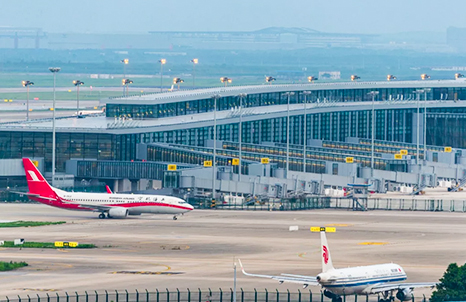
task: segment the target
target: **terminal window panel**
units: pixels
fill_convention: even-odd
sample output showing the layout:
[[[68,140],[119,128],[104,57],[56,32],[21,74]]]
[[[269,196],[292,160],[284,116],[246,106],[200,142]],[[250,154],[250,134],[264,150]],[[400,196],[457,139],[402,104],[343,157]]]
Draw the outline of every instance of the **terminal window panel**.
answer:
[[[268,119],[270,120],[262,120],[261,123],[261,133],[260,131],[261,139],[260,137],[261,142],[273,141],[272,140],[272,129],[271,124],[272,126],[272,120]]]
[[[312,134],[311,138],[314,139],[320,139],[320,114],[313,114],[311,120],[312,118]]]
[[[350,136],[350,112],[346,111],[347,112],[339,112],[339,124],[338,126],[340,135],[338,140],[341,141],[345,141],[345,138]]]
[[[367,111],[358,111],[357,118],[357,127],[358,125],[357,132],[357,137],[362,138],[368,138],[367,135],[367,128],[368,122]]]
[[[409,111],[405,111],[402,111],[403,116],[404,114],[405,120],[403,127],[404,137],[401,138],[400,141],[405,142],[413,142],[413,137],[412,135],[414,130],[412,126],[407,126],[413,124],[413,114],[410,114]],[[421,138],[422,136],[422,131],[421,133]],[[414,112],[414,108],[412,111]]]
[[[321,139],[330,140],[331,140],[330,135],[330,113],[321,113],[320,116],[321,121],[320,126],[321,135]]]
[[[375,139],[383,140],[385,136],[386,127],[385,122],[385,115],[386,111],[382,110],[375,110]]]
[[[340,140],[339,135],[339,114],[337,113],[330,113],[331,124],[330,127],[331,135],[330,139],[334,141],[336,141]]]

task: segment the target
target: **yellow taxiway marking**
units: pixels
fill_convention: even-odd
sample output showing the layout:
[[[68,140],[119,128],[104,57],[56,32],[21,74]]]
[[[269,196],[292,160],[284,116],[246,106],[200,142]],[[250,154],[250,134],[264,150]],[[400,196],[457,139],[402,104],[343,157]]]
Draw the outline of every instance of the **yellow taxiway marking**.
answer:
[[[327,224],[324,226],[329,227],[348,227],[353,225],[349,224],[340,224],[337,223],[333,224]]]
[[[305,258],[305,255],[308,253],[305,252],[303,253],[299,253],[298,256],[302,258]]]
[[[57,249],[57,251],[65,253],[68,253],[70,251],[63,249]]]
[[[357,244],[361,245],[386,245],[390,243],[387,242],[361,242]]]

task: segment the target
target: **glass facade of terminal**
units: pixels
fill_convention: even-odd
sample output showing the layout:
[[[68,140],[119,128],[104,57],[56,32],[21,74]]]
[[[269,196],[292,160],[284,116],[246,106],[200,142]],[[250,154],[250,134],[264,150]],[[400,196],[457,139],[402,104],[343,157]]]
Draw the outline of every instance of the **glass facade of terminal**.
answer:
[[[214,101],[211,97],[206,99],[149,105],[143,104],[138,104],[136,100],[131,104],[108,104],[106,110],[107,117],[123,117],[123,116],[135,118],[157,118],[191,114],[202,113],[213,111]],[[306,95],[301,91],[296,91],[295,94],[290,96],[290,104],[304,103],[306,99],[308,103],[333,102],[353,102],[372,101],[371,91],[378,91],[379,95],[376,96],[376,100],[382,101],[397,100],[416,100],[417,96],[414,92],[415,88],[379,88],[375,89],[346,89],[324,90],[312,91],[312,94]],[[274,105],[287,104],[288,100],[288,95],[284,92],[276,92],[272,93],[250,94],[243,98],[243,107],[254,107]],[[425,95],[421,94],[421,101],[425,97],[430,100],[466,100],[466,88],[458,87],[453,88],[434,88]],[[217,101],[217,110],[229,110],[232,108],[240,106],[240,97],[236,96],[229,96],[227,97],[220,97]]]
[[[59,173],[65,171],[65,161],[71,159],[121,160],[130,160],[135,158],[135,147],[139,140],[139,135],[120,135],[87,133],[56,133],[56,169]],[[46,171],[52,171],[52,133],[48,132],[30,132],[8,131],[0,131],[0,158],[45,157]]]
[[[283,117],[267,117],[267,115],[255,115],[257,119],[242,123],[242,143],[259,146],[267,143],[286,144],[289,132],[290,144],[298,146],[291,155],[290,166],[292,170],[302,171],[302,146],[304,142],[313,139],[326,141],[321,149],[308,147],[307,154],[306,171],[320,173],[320,162],[327,160],[339,162],[343,161],[348,151],[341,150],[351,150],[357,161],[366,166],[370,161],[367,157],[367,147],[359,146],[332,147],[332,142],[344,142],[347,137],[371,139],[372,110],[354,110],[338,111],[342,107],[336,107],[334,112],[315,112],[291,116],[288,131],[286,115],[282,112]],[[206,146],[206,142],[213,139],[213,126],[199,127],[165,131],[156,131],[134,134],[83,133],[77,132],[57,132],[57,172],[65,172],[65,162],[70,159],[86,159],[128,161],[136,160],[136,144],[141,143],[168,143],[202,148]],[[466,108],[429,108],[427,116],[427,144],[460,148],[466,148]],[[51,132],[15,131],[1,130],[0,135],[0,158],[45,157],[46,171],[51,171],[52,153],[52,136]],[[213,99],[207,99],[152,105],[124,104],[107,104],[107,116],[156,117],[172,116],[213,111]],[[376,124],[375,139],[379,140],[412,143],[415,132],[415,118],[417,110],[394,105],[391,109],[376,110]],[[372,101],[368,91],[379,90],[378,100],[399,99],[402,94],[404,98],[415,99],[414,88],[385,88],[383,89],[349,89],[313,91],[310,96],[300,92],[290,96],[290,103],[303,103],[306,98],[308,102],[336,101],[345,102]],[[281,92],[274,93],[248,94],[242,103],[248,107],[267,106],[287,103],[289,96]],[[466,100],[466,88],[433,88],[427,95],[427,99]],[[239,141],[239,123],[221,124],[221,119],[217,128],[217,140],[235,143]],[[278,157],[271,159],[284,168],[283,150],[259,150],[245,150],[244,158],[256,161],[264,154]],[[218,100],[218,110],[228,110],[239,105],[239,97],[223,97]],[[183,154],[171,155],[168,151],[169,161],[199,164],[202,156],[198,156],[194,159],[183,159]],[[376,168],[403,171],[404,167],[395,162],[377,161]],[[221,152],[226,156],[235,156],[237,150],[227,148]],[[387,152],[387,146],[383,147],[376,146],[376,152]],[[159,160],[168,160],[165,156],[156,155],[150,157]],[[421,105],[421,116],[424,111]]]
[[[372,115],[370,110],[363,110],[359,111],[349,111],[306,114],[306,140],[315,139],[337,141],[345,141],[346,137],[371,138]],[[414,109],[376,110],[376,139],[397,141],[412,142],[412,126]],[[242,140],[246,143],[259,144],[266,142],[287,143],[287,117],[282,117],[243,122],[242,127]],[[203,146],[205,141],[213,138],[213,127],[207,127],[149,133],[142,134],[141,141],[145,143],[158,142]],[[304,145],[304,115],[290,116],[290,144]],[[217,125],[217,136],[219,140],[234,141],[239,141],[239,123]]]
[[[121,161],[116,163],[113,161],[78,160],[77,165],[76,177],[80,178],[121,179],[128,179],[132,180],[145,179],[153,179],[162,180],[165,172],[166,172],[168,164],[166,163],[142,162],[126,162]],[[186,166],[181,165],[177,165],[178,170],[186,168]]]

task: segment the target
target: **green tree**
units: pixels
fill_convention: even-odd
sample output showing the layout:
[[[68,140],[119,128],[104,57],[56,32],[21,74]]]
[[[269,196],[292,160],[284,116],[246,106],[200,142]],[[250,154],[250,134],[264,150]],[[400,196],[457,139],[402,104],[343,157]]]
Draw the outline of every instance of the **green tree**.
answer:
[[[459,266],[455,263],[451,263],[448,267],[442,278],[440,279],[440,283],[436,284],[436,289],[433,293],[431,297],[431,302],[452,301],[466,301],[466,264],[462,266]]]

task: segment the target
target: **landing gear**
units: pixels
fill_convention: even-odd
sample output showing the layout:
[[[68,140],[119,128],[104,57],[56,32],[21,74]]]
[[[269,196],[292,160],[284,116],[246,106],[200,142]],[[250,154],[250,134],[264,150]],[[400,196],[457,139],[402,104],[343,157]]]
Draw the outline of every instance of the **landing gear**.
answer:
[[[324,296],[326,296],[328,298],[332,299],[332,302],[342,302],[342,297],[331,292],[332,291],[324,290]]]
[[[176,215],[173,217],[173,220],[177,220],[178,219]]]
[[[98,218],[99,216],[99,219],[105,219],[106,217],[107,216],[103,213],[99,214]]]
[[[395,298],[393,295],[392,291],[387,291],[382,293],[383,297],[384,298],[379,298],[379,302],[394,302]]]

